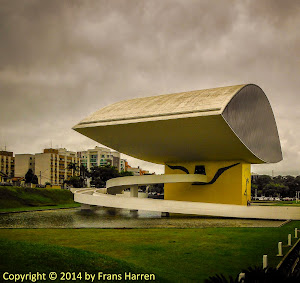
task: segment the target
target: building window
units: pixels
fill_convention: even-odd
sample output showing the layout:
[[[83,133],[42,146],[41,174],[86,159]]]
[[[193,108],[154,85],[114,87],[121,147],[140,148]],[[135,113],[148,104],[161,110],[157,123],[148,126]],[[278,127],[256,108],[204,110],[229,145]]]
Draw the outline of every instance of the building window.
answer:
[[[205,166],[203,165],[196,165],[195,168],[194,174],[197,174],[206,175]]]

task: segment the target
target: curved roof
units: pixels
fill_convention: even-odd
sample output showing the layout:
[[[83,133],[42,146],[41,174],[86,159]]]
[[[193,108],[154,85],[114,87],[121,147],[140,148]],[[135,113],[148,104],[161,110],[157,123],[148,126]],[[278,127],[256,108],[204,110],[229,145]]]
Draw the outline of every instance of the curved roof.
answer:
[[[100,109],[80,122],[79,125],[85,125],[98,123],[103,125],[107,123],[114,124],[122,123],[122,121],[137,120],[148,120],[166,119],[172,117],[185,116],[183,117],[198,115],[206,115],[210,113],[216,114],[222,112],[224,108],[231,99],[244,85],[238,85],[236,86],[222,87],[211,89],[200,90],[178,93],[132,99],[118,102]]]
[[[275,119],[269,101],[264,93],[257,85],[248,84],[179,93],[133,99],[119,102],[100,109],[80,122],[73,129],[109,147],[137,158],[157,163],[206,160],[242,160],[253,163],[277,162],[283,159]]]

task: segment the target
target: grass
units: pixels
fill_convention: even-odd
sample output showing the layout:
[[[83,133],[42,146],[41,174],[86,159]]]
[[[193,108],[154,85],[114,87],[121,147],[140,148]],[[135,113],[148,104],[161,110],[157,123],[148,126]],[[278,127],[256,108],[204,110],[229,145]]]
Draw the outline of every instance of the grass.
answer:
[[[274,203],[274,205],[281,206],[299,206],[300,208],[300,202],[298,201],[299,202],[294,201],[286,202],[282,201],[280,202]]]
[[[19,212],[25,212],[43,210],[51,210],[55,209],[72,208],[79,207],[82,205],[78,203],[71,203],[69,204],[64,204],[49,206],[39,206],[33,207],[27,206],[15,208],[6,208],[0,209],[0,213],[4,213]]]
[[[266,205],[267,206],[300,206],[300,201],[296,202],[297,201],[252,201],[251,203],[255,205],[259,205],[258,204],[262,206]]]
[[[54,208],[71,207],[78,206],[73,199],[73,195],[70,191],[66,190],[58,189],[34,188],[10,187],[0,186],[0,212],[22,211]]]
[[[237,274],[243,269],[257,265],[261,266],[263,254],[267,254],[270,265],[275,267],[281,258],[276,257],[278,241],[282,241],[285,246],[287,242],[287,235],[294,232],[294,228],[300,228],[300,221],[293,221],[281,227],[277,228],[212,228],[190,229],[0,229],[0,239],[9,239],[13,241],[24,241],[28,243],[36,243],[44,245],[54,245],[66,248],[73,248],[83,251],[91,252],[121,261],[156,275],[172,282],[202,282],[207,278],[218,273],[222,273],[227,276]],[[284,246],[284,253],[289,249]],[[15,252],[16,258],[19,253]]]
[[[124,277],[125,272],[138,273],[146,273],[144,270],[126,262],[93,252],[78,249],[62,247],[50,245],[32,243],[16,241],[5,240],[1,239],[0,242],[1,249],[0,254],[0,261],[1,279],[5,271],[14,274],[20,274],[35,273],[39,272],[40,274],[45,273],[45,280],[39,281],[40,282],[61,282],[65,280],[60,280],[64,274],[68,272],[77,274],[70,277],[72,278],[71,282],[85,282],[85,273],[98,275],[98,272],[102,272],[106,274],[120,274]],[[55,271],[59,278],[55,281],[51,281],[48,277],[49,273]],[[159,283],[163,281],[156,278]],[[78,277],[79,273],[83,278]]]

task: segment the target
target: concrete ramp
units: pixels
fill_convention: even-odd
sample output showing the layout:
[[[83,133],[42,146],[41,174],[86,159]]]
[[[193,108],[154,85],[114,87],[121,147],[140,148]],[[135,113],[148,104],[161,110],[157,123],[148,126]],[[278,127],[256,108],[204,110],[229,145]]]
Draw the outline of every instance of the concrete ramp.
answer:
[[[247,206],[223,204],[192,202],[168,200],[159,200],[143,198],[138,198],[134,197],[126,198],[116,195],[109,195],[95,189],[83,189],[74,191],[74,200],[79,203],[91,205],[137,210],[141,210],[161,212],[188,214],[208,216],[239,218],[262,219],[285,220],[289,219],[294,220],[300,220],[300,209],[296,207],[272,206],[274,207],[260,206]]]

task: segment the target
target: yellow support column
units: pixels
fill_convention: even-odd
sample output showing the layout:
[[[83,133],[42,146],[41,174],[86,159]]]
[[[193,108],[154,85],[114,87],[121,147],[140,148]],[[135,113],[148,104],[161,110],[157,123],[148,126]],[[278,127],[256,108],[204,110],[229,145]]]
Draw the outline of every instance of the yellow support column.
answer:
[[[197,185],[190,183],[185,183],[165,184],[165,200],[172,200],[202,202],[228,204],[247,205],[247,201],[251,201],[251,181],[250,164],[242,161],[203,161],[193,162],[175,163],[167,164],[173,166],[182,166],[189,170],[190,175],[195,173],[195,166],[200,165],[204,165],[208,181],[212,180],[218,170],[218,169],[232,165],[236,163],[240,164],[230,168],[221,174],[217,180],[213,184],[203,185]],[[165,165],[165,174],[187,174],[180,169],[172,169]]]

